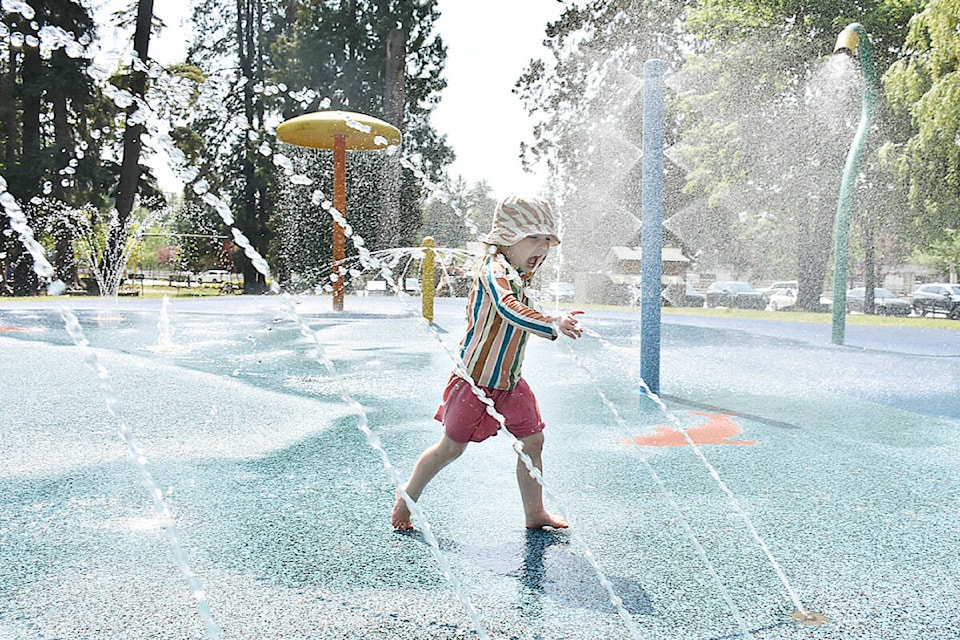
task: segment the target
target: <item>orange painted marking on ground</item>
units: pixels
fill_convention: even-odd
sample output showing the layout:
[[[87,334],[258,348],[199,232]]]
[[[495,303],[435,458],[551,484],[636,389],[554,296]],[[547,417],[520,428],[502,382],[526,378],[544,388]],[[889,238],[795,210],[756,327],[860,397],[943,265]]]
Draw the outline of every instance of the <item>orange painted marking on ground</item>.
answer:
[[[0,326],[0,333],[9,332],[37,333],[47,331],[47,329],[43,327],[20,327],[4,326]]]
[[[703,416],[707,418],[706,423],[686,429],[686,433],[695,444],[752,445],[758,442],[750,440],[730,440],[741,432],[743,428],[731,418],[737,414],[715,414],[691,411],[693,415]],[[657,426],[655,434],[646,436],[635,436],[630,439],[621,439],[620,444],[628,444],[635,443],[642,446],[689,446],[689,442],[680,431],[671,426]]]

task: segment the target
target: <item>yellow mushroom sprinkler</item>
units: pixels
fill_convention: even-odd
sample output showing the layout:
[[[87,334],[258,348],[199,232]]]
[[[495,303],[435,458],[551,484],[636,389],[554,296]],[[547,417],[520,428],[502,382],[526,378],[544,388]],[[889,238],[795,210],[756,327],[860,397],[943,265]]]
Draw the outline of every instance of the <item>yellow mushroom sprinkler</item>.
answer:
[[[298,146],[320,149],[333,150],[334,172],[333,202],[335,211],[345,220],[346,214],[346,150],[381,150],[401,144],[401,134],[397,128],[379,119],[360,113],[336,110],[332,111],[320,111],[301,115],[288,120],[279,125],[276,132],[281,141]],[[345,254],[345,223],[335,218],[333,233],[333,310],[342,311],[344,306]]]

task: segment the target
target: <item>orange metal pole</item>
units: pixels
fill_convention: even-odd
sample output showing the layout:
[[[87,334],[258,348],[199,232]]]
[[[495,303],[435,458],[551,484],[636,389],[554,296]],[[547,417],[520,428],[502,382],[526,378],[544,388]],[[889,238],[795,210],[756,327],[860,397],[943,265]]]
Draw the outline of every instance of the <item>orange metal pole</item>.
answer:
[[[346,135],[335,135],[334,140],[334,206],[341,215],[346,216]],[[333,283],[333,310],[342,311],[344,307],[344,276],[341,272],[345,258],[345,229],[339,222],[335,222],[333,233],[333,252],[334,272],[337,276]]]

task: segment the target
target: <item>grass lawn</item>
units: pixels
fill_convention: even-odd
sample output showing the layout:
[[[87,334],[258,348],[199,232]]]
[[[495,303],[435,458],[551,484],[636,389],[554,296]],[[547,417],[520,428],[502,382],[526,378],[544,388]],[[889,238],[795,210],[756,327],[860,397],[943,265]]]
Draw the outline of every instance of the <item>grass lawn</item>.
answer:
[[[662,314],[687,315],[781,321],[832,324],[832,313],[816,313],[793,311],[770,311],[724,308],[663,307]],[[881,316],[847,313],[846,324],[873,325],[877,326],[933,328],[960,330],[960,321],[943,318],[917,317],[899,317]],[[581,307],[588,309],[598,309],[619,310],[630,309],[640,313],[640,307],[622,307],[607,305],[578,305],[574,303],[566,306]]]
[[[121,298],[128,297],[150,299],[161,299],[165,296],[182,298],[189,297],[207,297],[233,294],[221,294],[219,290],[219,284],[211,284],[209,285],[197,285],[190,287],[153,286],[144,286],[142,290],[139,286],[124,287],[121,291]],[[39,296],[20,296],[0,297],[0,302],[28,302],[40,299],[49,300],[59,300],[82,299],[93,297],[85,295],[67,295],[55,296],[41,295]]]
[[[722,308],[711,308],[663,307],[662,313],[667,314],[741,318],[774,321],[807,322],[811,323],[832,324],[832,314],[791,311],[768,311]],[[960,321],[943,318],[919,317],[896,317],[855,314],[847,314],[845,323],[850,324],[901,327],[916,327],[960,330]],[[145,286],[142,291],[137,287],[137,297],[148,299],[160,299],[164,296],[177,297],[202,297],[238,294],[220,294],[218,285],[212,284],[190,287]],[[624,307],[608,305],[582,305],[567,302],[566,307],[581,307],[587,309],[633,310],[640,314],[640,307]],[[0,302],[23,302],[36,301],[38,297],[0,297]],[[40,296],[48,299],[67,300],[85,296]]]
[[[787,321],[832,324],[832,313],[815,313],[795,311],[767,311],[719,308],[671,308],[663,308],[663,313],[667,314],[694,315]],[[900,327],[904,326],[909,327],[951,329],[960,329],[960,321],[945,318],[917,317],[901,317],[855,314],[847,313],[846,324]]]

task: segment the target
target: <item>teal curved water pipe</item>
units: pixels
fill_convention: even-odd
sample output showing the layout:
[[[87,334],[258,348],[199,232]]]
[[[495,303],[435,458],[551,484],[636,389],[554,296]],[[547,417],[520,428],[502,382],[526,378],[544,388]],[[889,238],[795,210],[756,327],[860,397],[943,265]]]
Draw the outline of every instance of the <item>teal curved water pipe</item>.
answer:
[[[859,56],[863,80],[862,104],[859,124],[847,155],[841,183],[835,227],[833,306],[832,343],[839,345],[844,344],[845,332],[846,298],[848,274],[850,220],[853,207],[857,174],[863,145],[866,139],[876,106],[877,86],[873,60],[873,48],[868,35],[859,23],[852,23],[843,30],[839,36],[833,54],[844,53]]]

